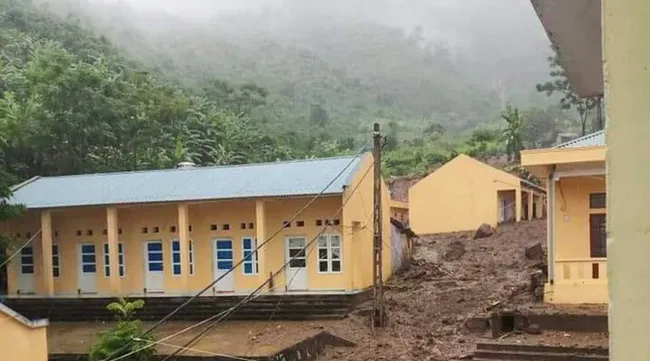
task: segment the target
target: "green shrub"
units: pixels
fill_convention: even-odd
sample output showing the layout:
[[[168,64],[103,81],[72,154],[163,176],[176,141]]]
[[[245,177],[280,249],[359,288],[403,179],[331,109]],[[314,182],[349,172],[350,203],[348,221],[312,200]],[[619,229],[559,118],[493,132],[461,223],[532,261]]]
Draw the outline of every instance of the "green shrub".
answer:
[[[131,302],[124,298],[119,298],[118,300],[107,305],[107,309],[115,313],[117,322],[111,329],[101,332],[99,337],[95,344],[91,346],[89,357],[91,361],[98,361],[130,354],[129,356],[122,359],[124,361],[148,361],[155,352],[155,347],[143,348],[155,341],[153,335],[144,335],[141,321],[134,318],[136,311],[144,307],[144,300],[138,300]]]

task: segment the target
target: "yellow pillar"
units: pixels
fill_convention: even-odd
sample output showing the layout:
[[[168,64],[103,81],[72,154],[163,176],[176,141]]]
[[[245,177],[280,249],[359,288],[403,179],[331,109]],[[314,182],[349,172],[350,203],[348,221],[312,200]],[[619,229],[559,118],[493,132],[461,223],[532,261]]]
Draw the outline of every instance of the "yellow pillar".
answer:
[[[189,225],[188,204],[184,203],[178,204],[178,229],[180,250],[181,268],[181,282],[183,291],[188,293],[189,259]]]
[[[515,214],[516,212],[515,221],[517,222],[521,221],[522,211],[522,198],[521,189],[516,189],[516,197],[515,201],[516,209]]]
[[[265,207],[265,203],[262,199],[255,202],[255,209],[256,221],[255,225],[256,233],[256,245],[258,246],[263,243],[266,239],[266,228]],[[257,252],[259,273],[261,280],[266,280],[269,276],[266,271],[265,262],[265,246]]]
[[[650,360],[650,348],[647,341],[647,332],[650,321],[650,284],[646,281],[650,276],[650,217],[650,193],[647,188],[650,183],[650,168],[646,165],[650,156],[650,128],[648,124],[650,112],[650,49],[647,42],[650,31],[650,0],[604,0],[603,5],[603,41],[607,129],[607,210],[609,303],[610,361]]]
[[[109,207],[106,209],[107,225],[107,237],[109,260],[109,269],[110,273],[109,280],[111,290],[114,295],[121,295],[121,285],[119,271],[119,256],[118,245],[119,241],[118,230],[118,210],[114,207]]]
[[[528,205],[527,212],[528,212],[527,216],[529,221],[531,221],[533,220],[533,216],[534,198],[534,194],[532,190],[528,192]]]
[[[41,238],[42,260],[42,276],[45,293],[49,296],[54,296],[54,283],[52,263],[52,225],[51,212],[47,210],[41,211]]]

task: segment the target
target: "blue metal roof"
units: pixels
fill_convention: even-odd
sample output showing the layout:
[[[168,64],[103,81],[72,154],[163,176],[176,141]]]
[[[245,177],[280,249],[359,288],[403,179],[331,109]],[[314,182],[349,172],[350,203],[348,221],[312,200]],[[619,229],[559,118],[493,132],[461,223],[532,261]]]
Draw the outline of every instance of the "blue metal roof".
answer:
[[[577,138],[567,142],[557,145],[556,148],[577,148],[581,147],[604,146],[605,144],[605,134],[604,130],[602,130],[597,132]]]
[[[309,195],[319,193],[340,173],[339,177],[325,190],[324,194],[340,194],[349,183],[353,174],[359,169],[361,156],[343,157],[217,167],[197,167],[186,169],[175,169],[105,173],[37,178],[15,187],[11,203],[23,204],[28,208],[48,208],[121,204],[226,199],[260,197]]]

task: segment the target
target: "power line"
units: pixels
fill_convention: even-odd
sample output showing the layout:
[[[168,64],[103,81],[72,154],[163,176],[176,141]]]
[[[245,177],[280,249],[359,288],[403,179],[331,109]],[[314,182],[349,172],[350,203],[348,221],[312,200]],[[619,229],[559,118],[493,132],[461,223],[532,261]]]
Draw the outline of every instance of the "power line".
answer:
[[[140,352],[144,350],[154,346],[159,343],[165,342],[165,341],[176,337],[193,329],[202,325],[235,309],[239,305],[236,305],[229,308],[207,318],[201,321],[191,325],[185,328],[170,335],[166,336],[159,340],[153,341],[149,341],[151,343],[133,351],[131,351],[110,361],[118,361]],[[251,298],[251,300],[255,299],[265,294],[261,293]]]
[[[215,356],[221,358],[236,360],[247,361],[257,361],[249,358],[238,357],[240,356],[229,355],[216,353],[209,351],[196,348],[186,347],[178,345],[162,342],[155,342],[161,345],[175,348],[194,352],[207,354],[211,356]],[[149,342],[151,341],[137,338],[134,340],[139,341]]]
[[[217,283],[224,278],[242,264],[243,264],[246,258],[242,258],[228,270],[218,277],[197,293],[193,295],[188,299],[146,330],[143,335],[148,335],[162,324],[178,313],[183,308],[207,291]],[[298,217],[317,200],[321,197],[338,178],[342,176],[345,171],[353,164],[366,149],[366,145],[364,144],[355,155],[337,175],[317,194],[313,197],[297,212],[286,222],[292,222]],[[282,225],[270,236],[265,239],[262,243],[258,245],[252,253],[256,253],[282,231],[285,227]],[[114,352],[102,361],[106,361],[110,360],[116,355],[124,351],[129,347],[131,342],[130,342]]]
[[[212,330],[217,324],[223,321],[231,314],[235,312],[245,304],[249,302],[248,298],[260,290],[272,279],[285,269],[295,257],[290,257],[290,259],[281,266],[268,280],[264,282],[256,289],[252,292],[237,305],[234,308],[230,313],[225,315],[214,321],[209,325],[199,334],[185,344],[185,347],[189,347],[196,341]],[[335,218],[340,213],[367,176],[373,168],[374,159],[360,180],[351,191],[347,199],[344,200],[342,204],[332,216],[331,218]],[[302,251],[303,253],[320,238],[331,225],[327,223],[316,236],[307,244],[303,247]],[[177,351],[161,360],[166,361],[175,356],[181,351],[177,349]],[[282,300],[283,294],[275,308],[277,308]],[[316,247],[309,249],[309,252],[313,251]],[[305,254],[305,259],[308,257]]]
[[[38,236],[41,234],[41,229],[40,229],[30,238],[17,250],[8,258],[0,264],[0,268],[7,264],[8,263],[15,257],[26,247]]]
[[[292,257],[271,276],[268,280],[263,283],[246,297],[243,299],[236,305],[229,309],[224,315],[213,321],[206,328],[185,344],[184,348],[190,347],[197,342],[216,327],[220,323],[224,321],[232,314],[236,312],[247,303],[256,297],[250,297],[253,295],[264,287],[269,283],[271,279],[275,277],[286,268],[289,263],[301,254],[297,255]],[[302,252],[313,244],[314,240],[319,238],[327,227],[326,227],[309,243],[305,245],[301,252]],[[180,347],[178,350],[164,358],[162,361],[166,361],[179,354],[182,350]],[[290,282],[287,283],[287,287],[291,284],[292,278]],[[305,258],[307,257],[309,253],[305,254]],[[311,251],[315,248],[311,248],[310,253]]]

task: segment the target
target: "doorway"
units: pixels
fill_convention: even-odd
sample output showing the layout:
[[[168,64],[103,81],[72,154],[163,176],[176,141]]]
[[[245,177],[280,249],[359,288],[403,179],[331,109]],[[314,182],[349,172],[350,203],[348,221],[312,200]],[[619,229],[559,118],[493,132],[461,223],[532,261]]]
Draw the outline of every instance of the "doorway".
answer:
[[[234,289],[234,276],[233,272],[229,272],[233,266],[233,243],[231,239],[216,239],[214,242],[214,264],[213,268],[214,272],[214,279],[222,277],[214,286],[215,292],[232,292]]]
[[[79,262],[78,267],[78,288],[80,293],[96,293],[96,248],[94,244],[78,244],[78,256]]]
[[[286,251],[285,254],[286,262],[289,262],[285,272],[286,282],[286,290],[308,290],[308,276],[306,266],[306,256],[305,251],[306,239],[303,237],[286,237],[285,247]]]
[[[144,247],[145,279],[146,293],[162,293],[164,290],[164,271],[163,248],[162,241],[146,241]]]
[[[34,293],[34,265],[33,246],[27,246],[22,248],[20,252],[19,275],[19,288],[20,293]]]

